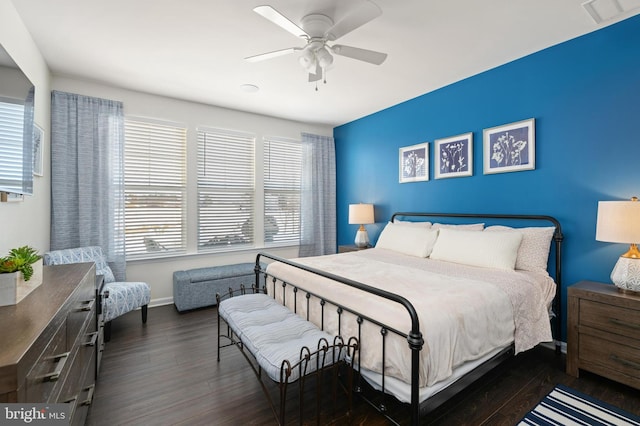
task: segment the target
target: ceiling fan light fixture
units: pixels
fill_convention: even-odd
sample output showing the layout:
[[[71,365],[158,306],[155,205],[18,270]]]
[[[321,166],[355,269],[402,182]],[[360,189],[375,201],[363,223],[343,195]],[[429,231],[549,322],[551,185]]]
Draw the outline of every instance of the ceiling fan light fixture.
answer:
[[[310,72],[316,68],[316,56],[315,52],[311,49],[305,48],[302,53],[298,60],[300,64],[306,71]]]
[[[325,47],[321,47],[316,53],[316,56],[318,63],[321,68],[325,69],[333,63],[333,57]]]

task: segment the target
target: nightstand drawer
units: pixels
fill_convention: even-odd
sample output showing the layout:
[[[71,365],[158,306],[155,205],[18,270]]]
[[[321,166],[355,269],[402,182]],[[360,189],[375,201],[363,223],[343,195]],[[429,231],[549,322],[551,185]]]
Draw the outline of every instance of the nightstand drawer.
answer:
[[[588,281],[582,281],[568,288],[567,345],[566,372],[577,378],[581,369],[609,378],[640,390],[640,295],[620,291],[613,285]]]
[[[636,339],[640,336],[640,311],[582,299],[580,301],[580,324],[586,326],[612,333]]]
[[[587,369],[600,374],[602,370],[609,375],[613,375],[617,376],[616,372],[626,376],[626,380],[620,380],[638,388],[640,381],[640,352],[638,347],[632,347],[601,339],[587,334],[581,334],[580,341],[579,356],[581,365]],[[633,383],[628,383],[630,379]]]

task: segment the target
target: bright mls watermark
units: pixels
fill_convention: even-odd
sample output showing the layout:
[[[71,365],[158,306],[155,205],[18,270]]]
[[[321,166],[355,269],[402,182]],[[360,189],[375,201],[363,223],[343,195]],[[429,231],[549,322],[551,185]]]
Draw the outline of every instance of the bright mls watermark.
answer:
[[[70,421],[70,404],[66,403],[45,404],[13,403],[11,404],[0,404],[0,425],[22,425],[29,424],[47,426],[51,425],[56,426],[69,425]]]

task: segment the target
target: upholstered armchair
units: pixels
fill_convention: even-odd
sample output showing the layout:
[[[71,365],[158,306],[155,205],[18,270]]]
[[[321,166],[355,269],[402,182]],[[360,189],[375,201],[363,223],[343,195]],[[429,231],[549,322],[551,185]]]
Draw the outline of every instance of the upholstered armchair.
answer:
[[[103,319],[105,324],[104,333],[104,340],[109,342],[111,331],[111,321],[119,316],[138,308],[142,310],[142,322],[146,324],[148,303],[150,302],[150,289],[147,283],[141,282],[116,282],[114,275],[108,264],[101,248],[96,246],[83,247],[51,251],[44,253],[44,265],[53,265],[88,262],[94,261],[96,268],[96,274],[104,276],[104,286],[101,294]]]

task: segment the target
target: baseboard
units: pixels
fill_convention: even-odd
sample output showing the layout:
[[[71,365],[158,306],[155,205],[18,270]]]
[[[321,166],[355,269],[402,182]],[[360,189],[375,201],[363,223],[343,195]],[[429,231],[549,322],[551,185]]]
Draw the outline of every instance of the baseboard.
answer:
[[[173,297],[166,297],[164,298],[152,299],[149,304],[150,308],[167,305],[175,303],[173,301]]]

